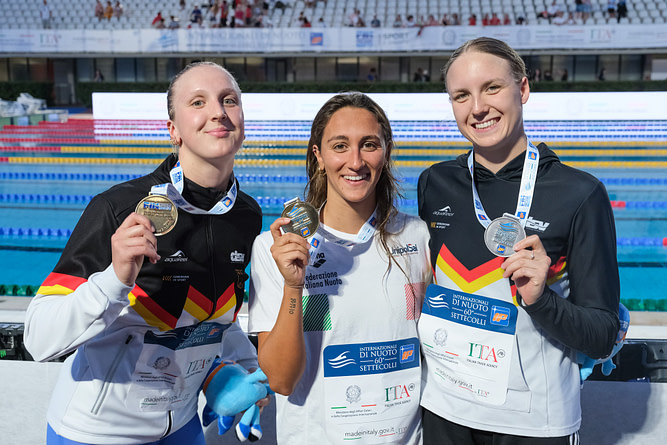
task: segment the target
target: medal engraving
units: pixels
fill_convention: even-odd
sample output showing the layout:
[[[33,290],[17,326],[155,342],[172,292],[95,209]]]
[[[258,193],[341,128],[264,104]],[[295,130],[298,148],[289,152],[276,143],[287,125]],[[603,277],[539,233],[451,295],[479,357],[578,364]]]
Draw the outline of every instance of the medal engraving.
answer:
[[[161,195],[149,195],[141,200],[137,205],[135,211],[139,214],[146,216],[152,223],[155,228],[154,234],[158,237],[171,231],[176,224],[178,217],[178,210],[174,203],[168,197]]]
[[[319,215],[317,209],[310,204],[295,198],[284,204],[284,209],[280,215],[291,219],[290,223],[282,226],[283,232],[289,232],[298,234],[305,238],[308,238],[315,234],[319,225]]]
[[[484,237],[487,248],[495,255],[503,257],[508,257],[515,253],[513,247],[515,243],[526,237],[525,232],[518,218],[506,213],[501,217],[497,218],[491,222],[485,231]]]

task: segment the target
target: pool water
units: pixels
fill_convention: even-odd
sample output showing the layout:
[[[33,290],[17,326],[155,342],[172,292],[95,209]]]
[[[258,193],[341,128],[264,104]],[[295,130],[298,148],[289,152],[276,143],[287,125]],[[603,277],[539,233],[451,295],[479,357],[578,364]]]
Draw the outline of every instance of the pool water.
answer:
[[[0,135],[0,294],[32,295],[57,261],[71,231],[91,197],[115,184],[151,172],[169,151],[166,129],[155,122],[124,124],[102,121],[85,123],[52,125],[2,129]],[[667,173],[662,160],[667,154],[655,145],[654,127],[650,127],[649,140],[644,141],[636,134],[630,135],[639,140],[632,145],[624,139],[608,142],[602,151],[598,142],[589,141],[590,146],[579,140],[569,146],[565,140],[552,145],[563,161],[590,172],[605,183],[614,208],[617,229],[619,266],[623,300],[630,309],[667,311],[667,299],[664,287],[667,277]],[[265,230],[280,213],[284,201],[303,194],[306,182],[304,161],[309,122],[299,122],[288,129],[274,123],[247,123],[247,140],[237,159],[235,171],[242,190],[257,199],[264,213],[263,225]],[[402,123],[394,123],[398,149],[395,155],[405,198],[398,203],[401,211],[417,215],[416,184],[419,173],[431,163],[453,158],[467,149],[467,143],[455,132],[453,123],[432,122],[408,130]],[[537,141],[563,138],[568,132],[540,134],[543,127],[535,123],[533,130]],[[70,136],[66,141],[59,132]]]

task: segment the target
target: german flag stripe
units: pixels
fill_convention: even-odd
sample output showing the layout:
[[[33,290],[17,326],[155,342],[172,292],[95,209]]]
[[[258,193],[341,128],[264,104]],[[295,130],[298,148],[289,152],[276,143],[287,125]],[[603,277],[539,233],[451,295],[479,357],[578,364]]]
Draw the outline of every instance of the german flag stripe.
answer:
[[[503,271],[500,267],[505,259],[501,257],[495,258],[471,270],[467,269],[443,244],[440,250],[436,263],[438,269],[442,272],[458,286],[461,291],[468,293],[473,293],[497,281],[502,279]]]
[[[188,292],[188,296],[184,306],[184,309],[195,318],[202,321],[209,317],[209,315],[213,306],[212,302],[201,293],[191,286]]]
[[[237,303],[237,298],[235,292],[235,286],[233,282],[221,296],[218,300],[215,312],[212,316],[212,319],[218,318],[227,313],[231,310],[235,310]],[[235,311],[234,316],[234,320],[236,319],[236,315],[237,311]]]
[[[130,305],[149,325],[156,327],[162,331],[170,330],[175,328],[178,320],[178,318],[171,315],[150,298],[142,289],[135,285],[135,286],[128,296],[129,297]]]
[[[36,294],[45,295],[67,295],[71,293],[88,280],[86,279],[70,275],[52,272],[46,278],[38,290]]]

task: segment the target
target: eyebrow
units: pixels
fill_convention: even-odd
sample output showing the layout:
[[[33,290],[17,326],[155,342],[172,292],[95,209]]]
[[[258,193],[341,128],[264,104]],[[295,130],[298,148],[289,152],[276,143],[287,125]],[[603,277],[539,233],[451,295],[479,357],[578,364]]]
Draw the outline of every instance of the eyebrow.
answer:
[[[494,78],[487,81],[482,84],[482,90],[488,88],[491,84],[498,83],[504,83],[504,80],[501,78]],[[453,90],[448,94],[452,94],[460,92],[466,92],[470,90],[466,88],[460,88],[458,89]]]
[[[362,137],[361,140],[362,143],[371,140],[375,142],[381,143],[381,139],[379,136],[375,135],[368,135]],[[335,135],[337,136],[333,136],[326,141],[328,143],[335,141],[341,140],[344,141],[349,142],[349,137],[345,135]]]

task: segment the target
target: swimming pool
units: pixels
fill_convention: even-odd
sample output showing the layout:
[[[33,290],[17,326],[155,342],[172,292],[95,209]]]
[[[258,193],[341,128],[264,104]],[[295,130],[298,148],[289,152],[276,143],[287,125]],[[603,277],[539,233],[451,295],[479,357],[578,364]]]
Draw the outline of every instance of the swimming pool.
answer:
[[[55,264],[71,230],[91,197],[115,184],[151,172],[170,150],[165,123],[159,122],[71,120],[66,123],[42,123],[32,126],[5,126],[0,135],[0,294],[31,295]],[[631,310],[667,311],[667,299],[663,289],[667,276],[667,123],[642,121],[593,121],[589,122],[526,122],[526,131],[533,142],[548,141],[564,162],[587,171],[599,178],[606,186],[613,204],[617,227],[618,253],[623,300]],[[279,215],[284,201],[302,195],[305,184],[305,153],[310,125],[307,121],[280,122],[272,121],[246,122],[246,141],[237,158],[235,172],[243,190],[256,198],[263,210],[265,228]],[[416,184],[419,173],[434,162],[453,158],[469,149],[453,122],[400,122],[392,122],[398,149],[394,152],[399,173],[402,178],[405,198],[399,204],[400,209],[410,214],[417,214]]]

